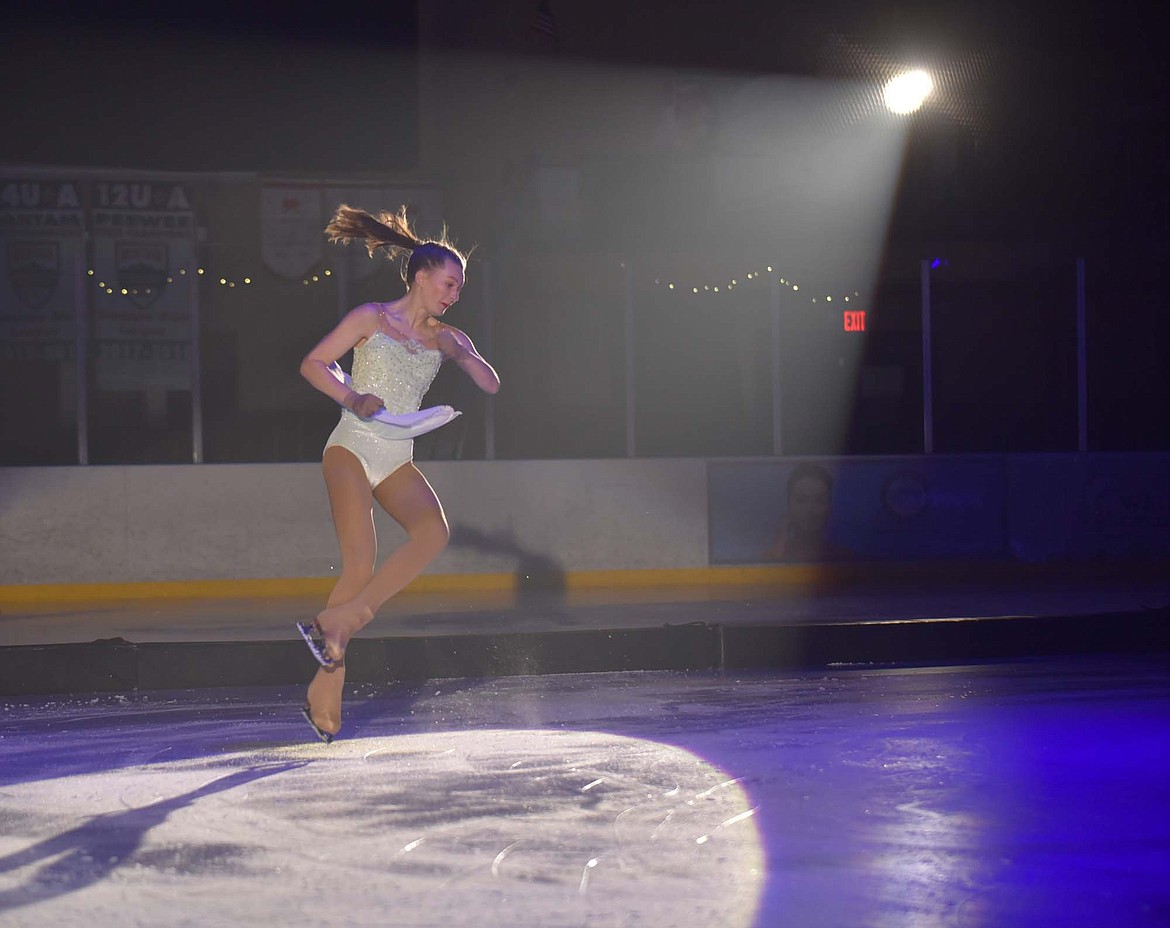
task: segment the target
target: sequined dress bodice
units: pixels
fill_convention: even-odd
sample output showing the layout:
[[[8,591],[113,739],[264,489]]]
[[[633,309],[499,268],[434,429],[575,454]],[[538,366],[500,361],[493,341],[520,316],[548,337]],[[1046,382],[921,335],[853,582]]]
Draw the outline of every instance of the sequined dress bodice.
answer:
[[[387,412],[398,415],[415,412],[420,408],[423,398],[438,372],[445,357],[438,349],[427,349],[399,341],[378,330],[362,344],[354,348],[351,377],[352,387],[356,392],[378,396],[383,402]]]

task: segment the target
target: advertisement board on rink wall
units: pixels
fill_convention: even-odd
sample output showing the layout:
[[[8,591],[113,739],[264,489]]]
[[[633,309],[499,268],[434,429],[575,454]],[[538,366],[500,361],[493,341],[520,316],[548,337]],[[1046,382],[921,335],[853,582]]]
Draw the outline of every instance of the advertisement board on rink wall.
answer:
[[[1064,454],[1052,453],[967,456],[914,456],[873,458],[781,459],[711,463],[708,467],[710,561],[715,564],[899,561],[903,562],[1000,560],[1034,564],[1083,563],[1149,563],[1170,560],[1170,454]]]
[[[1044,454],[1009,456],[1007,467],[1011,550],[1017,560],[1036,563],[1060,561],[1152,561],[1170,558],[1170,454],[1099,454],[1076,455]]]
[[[710,559],[713,564],[750,563],[808,563],[883,560],[899,561],[1000,559],[1007,557],[1007,538],[1004,463],[1000,457],[837,458],[820,460],[774,459],[710,464],[708,472],[710,523]]]

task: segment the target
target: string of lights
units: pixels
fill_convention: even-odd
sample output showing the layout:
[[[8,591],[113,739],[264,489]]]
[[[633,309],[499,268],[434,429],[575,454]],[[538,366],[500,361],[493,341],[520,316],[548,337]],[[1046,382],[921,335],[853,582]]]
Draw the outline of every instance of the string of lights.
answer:
[[[683,284],[667,278],[657,277],[652,280],[655,287],[682,296],[724,295],[743,285],[738,277],[716,283],[695,283]],[[184,267],[158,281],[153,287],[141,286],[124,286],[98,278],[97,272],[91,268],[86,275],[95,280],[97,289],[103,294],[127,296],[152,295],[154,290],[175,283],[176,278],[186,277],[190,271]],[[859,290],[848,294],[829,294],[807,297],[811,303],[856,302],[860,297]],[[332,269],[326,268],[319,272],[302,278],[302,286],[309,286],[332,281],[335,276]],[[231,289],[254,285],[253,276],[245,276],[238,280],[221,275],[218,279],[218,285]],[[744,283],[759,282],[775,273],[773,266],[767,266],[762,270],[750,271],[743,276]],[[801,285],[787,277],[778,277],[778,283],[792,293],[809,293],[807,289],[802,291]],[[205,267],[198,267],[192,270],[195,275],[216,279]]]
[[[653,281],[654,285],[674,294],[694,296],[725,294],[730,292],[742,285],[737,277],[717,283],[683,284],[657,276]],[[848,303],[860,298],[859,290],[850,294],[833,296],[829,295],[808,297],[812,303],[824,302],[831,303],[835,301]],[[749,272],[744,275],[744,280],[755,282],[775,273],[773,266],[766,266],[762,272],[758,270]],[[778,283],[793,293],[802,292],[808,294],[808,290],[802,291],[800,285],[787,277],[778,277]]]
[[[152,287],[148,286],[129,287],[99,279],[97,272],[92,268],[87,270],[87,276],[95,280],[97,289],[105,295],[138,296],[151,296],[156,289],[160,290],[165,286],[174,284],[177,277],[186,277],[189,272],[187,268],[180,268],[174,273],[169,273]],[[319,273],[302,278],[302,285],[308,286],[329,281],[334,277],[332,269],[326,268]],[[218,279],[218,285],[231,289],[241,286],[251,286],[254,282],[252,276],[245,276],[238,281],[221,275]],[[193,270],[194,275],[216,279],[214,274],[209,275],[206,268],[198,267]]]

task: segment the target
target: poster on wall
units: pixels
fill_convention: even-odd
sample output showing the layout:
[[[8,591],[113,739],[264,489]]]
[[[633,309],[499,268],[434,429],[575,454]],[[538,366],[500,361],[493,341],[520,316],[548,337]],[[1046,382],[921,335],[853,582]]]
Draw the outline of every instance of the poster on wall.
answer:
[[[713,463],[708,468],[710,561],[714,564],[780,563],[839,563],[859,561],[983,560],[1007,557],[1003,463],[989,459],[883,459],[783,460]]]
[[[290,279],[301,278],[322,261],[326,241],[323,230],[327,220],[324,214],[320,185],[288,182],[270,182],[263,185],[260,193],[261,227],[261,251],[265,265],[279,276]]]
[[[75,358],[75,323],[78,305],[79,270],[84,261],[84,218],[79,185],[73,181],[0,178],[0,243],[3,249],[3,273],[0,277],[0,360],[57,361]]]
[[[92,305],[95,384],[100,389],[115,391],[136,390],[184,390],[190,388],[189,352],[191,317],[189,276],[195,272],[196,219],[185,186],[176,182],[94,182],[90,223],[93,234],[93,266],[96,289]]]

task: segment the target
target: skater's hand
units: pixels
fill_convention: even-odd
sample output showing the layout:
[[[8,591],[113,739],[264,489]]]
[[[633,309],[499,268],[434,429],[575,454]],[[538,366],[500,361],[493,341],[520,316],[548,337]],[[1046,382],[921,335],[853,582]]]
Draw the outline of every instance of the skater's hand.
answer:
[[[351,391],[344,405],[363,419],[371,417],[384,408],[384,402],[374,394],[357,394],[356,391]]]

